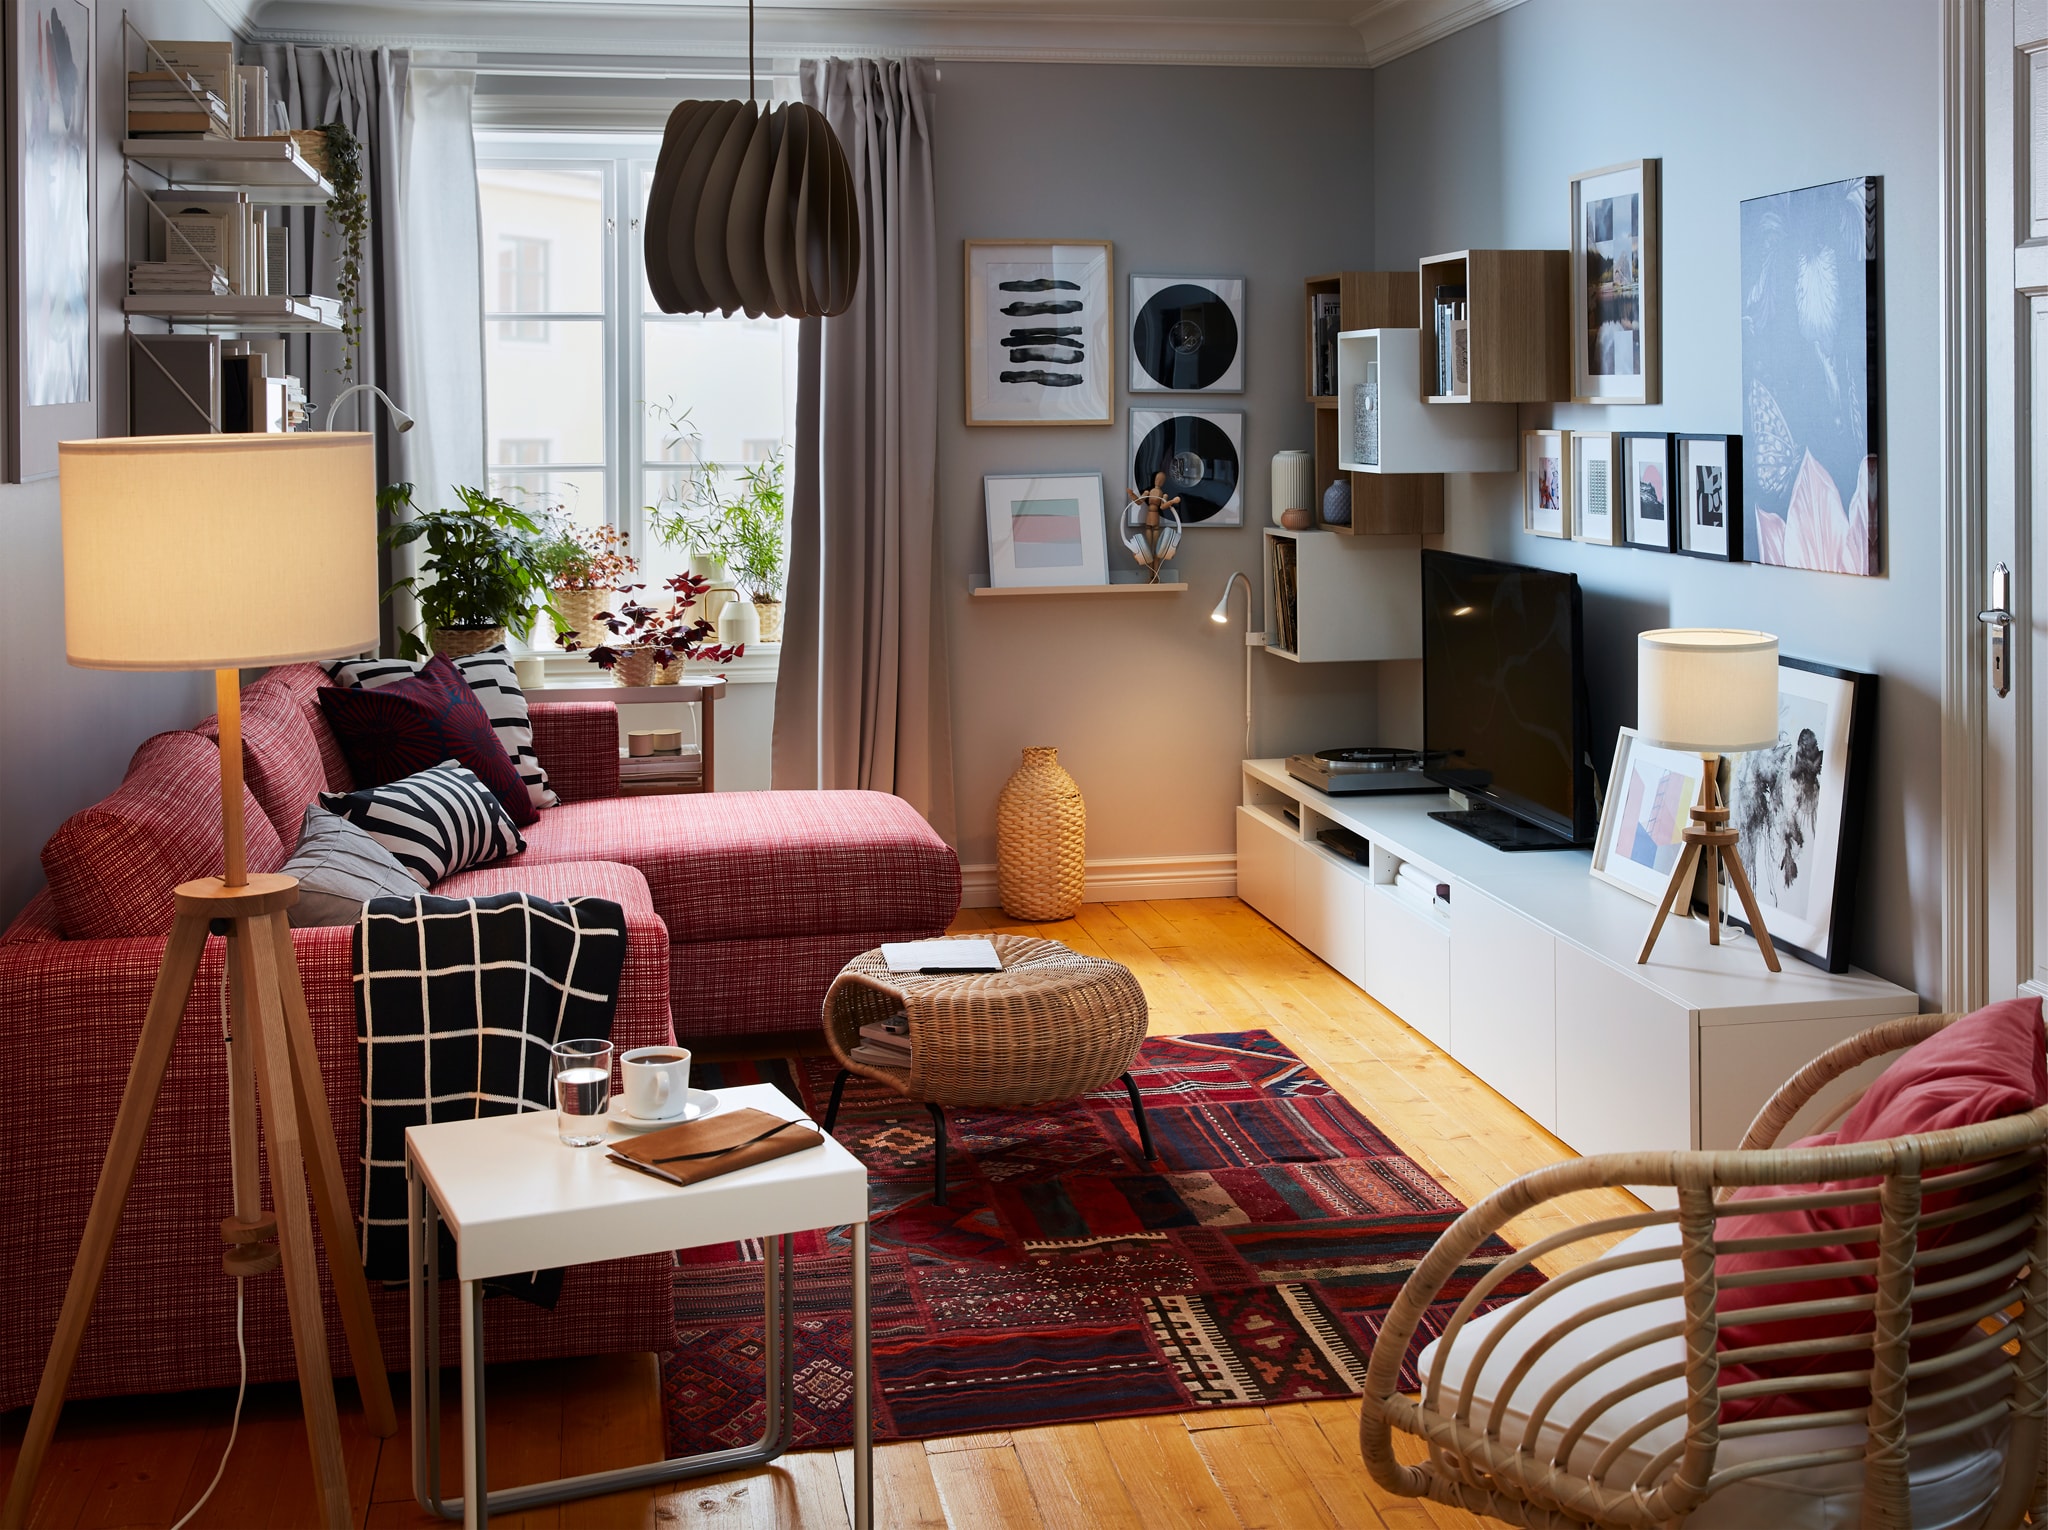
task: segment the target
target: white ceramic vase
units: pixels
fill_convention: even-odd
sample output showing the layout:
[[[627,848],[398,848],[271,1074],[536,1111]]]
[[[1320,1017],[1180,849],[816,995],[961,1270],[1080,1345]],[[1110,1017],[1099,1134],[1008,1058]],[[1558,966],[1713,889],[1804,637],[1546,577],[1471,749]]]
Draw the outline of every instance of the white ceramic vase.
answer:
[[[720,613],[718,619],[718,640],[721,646],[730,647],[756,643],[762,639],[759,612],[750,600],[742,597],[729,601]]]

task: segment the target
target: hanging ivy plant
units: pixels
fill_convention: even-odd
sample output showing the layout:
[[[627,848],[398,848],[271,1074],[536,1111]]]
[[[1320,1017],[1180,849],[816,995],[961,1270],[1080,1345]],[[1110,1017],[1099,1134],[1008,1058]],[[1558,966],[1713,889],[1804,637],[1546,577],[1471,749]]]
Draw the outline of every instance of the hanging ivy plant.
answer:
[[[344,347],[338,372],[344,383],[354,382],[362,332],[361,282],[364,250],[369,223],[367,199],[363,188],[361,142],[342,122],[331,122],[322,126],[327,148],[327,176],[334,190],[324,209],[328,226],[343,242],[336,296],[341,307],[341,330]]]

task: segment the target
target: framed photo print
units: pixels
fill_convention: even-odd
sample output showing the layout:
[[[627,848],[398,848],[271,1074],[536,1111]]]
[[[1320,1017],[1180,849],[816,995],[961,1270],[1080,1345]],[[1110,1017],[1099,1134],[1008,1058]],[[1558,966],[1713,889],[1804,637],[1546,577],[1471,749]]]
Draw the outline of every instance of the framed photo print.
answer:
[[[1567,539],[1571,534],[1571,519],[1567,495],[1572,481],[1569,456],[1570,436],[1560,430],[1538,429],[1523,432],[1524,530],[1535,535]]]
[[[1875,746],[1877,676],[1780,656],[1778,739],[1771,748],[1728,758],[1728,801],[1740,855],[1775,945],[1814,965],[1838,973],[1848,969],[1854,889],[1859,871],[1862,826],[1870,773],[1867,755]],[[1741,910],[1732,896],[1723,905]],[[1746,920],[1729,920],[1747,930]]]
[[[1235,527],[1243,524],[1243,411],[1181,411],[1158,408],[1132,408],[1130,414],[1131,482],[1141,490],[1152,488],[1162,475],[1166,495],[1180,499],[1175,509],[1184,527]]]
[[[1237,393],[1244,390],[1245,286],[1243,278],[1139,276],[1131,277],[1129,316],[1130,336],[1129,391]]]
[[[94,364],[94,11],[81,0],[9,0],[5,5],[5,145],[5,322],[5,480],[17,482],[50,477],[57,473],[57,441],[97,435]]]
[[[965,241],[965,413],[967,425],[1109,425],[1114,423],[1112,247],[1108,242],[996,241]]]
[[[1575,176],[1570,183],[1574,402],[1609,404],[1655,404],[1660,400],[1660,160],[1646,158]]]
[[[1623,433],[1616,437],[1622,458],[1623,474],[1620,486],[1626,545],[1671,552],[1677,547],[1671,501],[1671,437],[1663,433]]]
[[[1101,473],[1076,472],[1061,474],[1005,474],[984,476],[985,502],[989,536],[991,586],[998,588],[1050,586],[1100,586],[1109,583],[1104,512],[1104,485]]]
[[[1741,371],[1745,487],[1752,502],[1745,518],[1748,562],[1875,577],[1882,566],[1880,443],[1883,439],[1885,294],[1881,177],[1865,176],[1744,201],[1740,205],[1742,322]]]
[[[1677,536],[1677,550],[1687,555],[1728,562],[1743,560],[1743,521],[1740,436],[1678,434],[1672,438],[1675,454],[1673,509]]]
[[[1599,545],[1617,545],[1623,541],[1624,521],[1616,502],[1617,435],[1610,432],[1571,432],[1567,453],[1571,468],[1571,523],[1573,539]]]
[[[1619,731],[1591,861],[1591,874],[1654,904],[1661,901],[1683,848],[1682,835],[1704,780],[1705,762],[1700,755],[1640,744],[1633,728],[1621,727]]]

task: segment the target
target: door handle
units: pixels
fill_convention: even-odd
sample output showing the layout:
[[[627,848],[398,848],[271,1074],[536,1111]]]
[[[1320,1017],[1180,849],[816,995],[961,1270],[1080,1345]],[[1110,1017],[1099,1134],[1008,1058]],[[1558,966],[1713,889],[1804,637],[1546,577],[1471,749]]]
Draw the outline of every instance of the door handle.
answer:
[[[2010,607],[2010,569],[2006,563],[1998,562],[1992,572],[1990,582],[1991,605],[1977,614],[1977,620],[1988,629],[1991,646],[1991,676],[1995,694],[2001,698],[2008,696],[2011,684],[2010,667],[2010,629],[2014,620]]]

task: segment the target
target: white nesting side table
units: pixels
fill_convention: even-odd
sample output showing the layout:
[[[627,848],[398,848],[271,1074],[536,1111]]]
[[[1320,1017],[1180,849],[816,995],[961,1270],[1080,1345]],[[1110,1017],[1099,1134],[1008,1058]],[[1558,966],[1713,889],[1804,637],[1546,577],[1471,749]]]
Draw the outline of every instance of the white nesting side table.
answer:
[[[475,1530],[500,1513],[765,1463],[788,1447],[793,1385],[793,1233],[851,1224],[855,1530],[872,1526],[872,1485],[867,1182],[865,1168],[835,1140],[686,1188],[673,1186],[610,1161],[602,1148],[567,1148],[558,1141],[556,1111],[411,1127],[405,1136],[410,1211],[411,1385],[415,1493],[423,1508]],[[764,1245],[766,1332],[766,1428],[758,1443],[485,1493],[476,1490],[486,1482],[482,1281],[504,1275],[756,1238]],[[444,1220],[454,1237],[461,1290],[462,1418],[465,1495],[449,1501],[440,1496],[439,1223]],[[722,1109],[752,1107],[786,1119],[809,1119],[771,1084],[717,1090]]]

